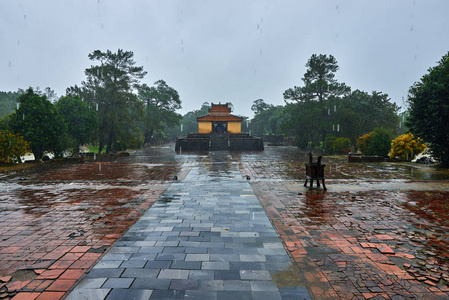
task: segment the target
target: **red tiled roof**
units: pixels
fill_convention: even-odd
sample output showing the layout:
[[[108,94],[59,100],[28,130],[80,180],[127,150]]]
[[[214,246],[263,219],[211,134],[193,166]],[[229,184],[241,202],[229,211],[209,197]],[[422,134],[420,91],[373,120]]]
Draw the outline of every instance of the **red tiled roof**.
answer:
[[[230,112],[230,110],[227,105],[223,105],[217,106],[216,105],[212,106],[209,110],[209,112]]]
[[[232,115],[224,116],[217,116],[205,115],[207,116],[198,117],[197,120],[198,122],[217,121],[226,121],[237,122],[235,121],[242,122],[243,120],[243,118]]]

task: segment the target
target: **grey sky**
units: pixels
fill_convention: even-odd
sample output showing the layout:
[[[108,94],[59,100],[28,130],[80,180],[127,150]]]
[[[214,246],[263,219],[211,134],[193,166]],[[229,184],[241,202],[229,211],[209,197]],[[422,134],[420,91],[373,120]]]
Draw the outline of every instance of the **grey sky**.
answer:
[[[340,68],[336,76],[340,82],[344,82],[352,88],[370,92],[374,90],[386,93],[402,107],[402,98],[407,96],[408,88],[423,75],[449,50],[449,1],[445,0],[376,0],[260,1],[205,1],[186,0],[180,1],[108,0],[55,0],[35,1],[0,0],[0,91],[12,91],[30,86],[51,87],[60,96],[65,94],[65,89],[85,79],[84,70],[91,65],[87,55],[96,49],[117,51],[118,48],[134,52],[136,63],[148,72],[143,81],[151,86],[156,80],[163,79],[180,93],[183,107],[180,114],[198,108],[204,102],[233,102],[236,114],[252,116],[250,108],[253,101],[260,98],[271,104],[283,104],[283,92],[294,85],[301,86],[306,63],[312,54],[333,54]]]

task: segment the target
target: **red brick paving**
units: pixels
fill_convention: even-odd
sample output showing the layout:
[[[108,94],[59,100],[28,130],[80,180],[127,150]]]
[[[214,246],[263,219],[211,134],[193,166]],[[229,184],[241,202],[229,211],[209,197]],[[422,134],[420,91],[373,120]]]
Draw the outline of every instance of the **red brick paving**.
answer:
[[[449,297],[448,209],[443,207],[449,193],[437,191],[374,191],[332,192],[332,180],[328,192],[308,191],[302,187],[304,163],[299,161],[259,161],[240,162],[242,175],[250,175],[251,183],[291,255],[296,267],[278,276],[291,276],[292,280],[308,287],[310,294],[317,299],[432,299],[438,297]],[[28,180],[7,183],[0,198],[0,277],[0,294],[15,299],[60,299],[73,285],[103,254],[102,250],[107,250],[152,204],[168,186],[170,179],[176,174],[181,180],[189,168],[189,164],[165,163],[165,164],[97,162],[69,166],[29,175],[24,172]],[[406,172],[379,172],[371,165],[340,164],[338,160],[327,162],[326,177],[332,179],[350,179],[352,185],[357,186],[360,179],[415,179]],[[16,271],[26,271],[22,280]]]
[[[60,299],[75,283],[132,224],[147,210],[169,185],[175,173],[182,180],[190,167],[177,164],[142,164],[102,162],[100,171],[98,163],[74,164],[28,175],[27,180],[4,183],[4,191],[0,197],[0,203],[3,209],[0,213],[0,277],[0,299]]]
[[[272,181],[268,180],[258,181],[257,172],[253,172],[257,180],[251,180],[251,184],[284,242],[294,261],[303,273],[303,284],[308,287],[311,294],[317,299],[396,299],[434,299],[438,297],[449,297],[447,284],[449,260],[440,254],[447,253],[448,246],[446,222],[435,222],[436,218],[419,218],[406,207],[414,192],[380,191],[358,192],[331,192],[332,186],[328,186],[329,191],[315,190],[309,191],[296,181]],[[425,195],[431,198],[442,193],[429,191]],[[427,215],[434,216],[433,212],[427,211]],[[243,168],[242,175],[248,170]]]

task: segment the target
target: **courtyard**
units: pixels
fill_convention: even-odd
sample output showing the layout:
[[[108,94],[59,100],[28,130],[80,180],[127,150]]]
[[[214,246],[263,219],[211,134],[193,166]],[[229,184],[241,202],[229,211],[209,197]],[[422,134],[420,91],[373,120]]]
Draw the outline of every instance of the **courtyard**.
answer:
[[[82,163],[47,163],[34,167],[2,172],[0,186],[0,299],[119,299],[131,294],[141,299],[185,298],[190,299],[225,299],[231,295],[237,299],[294,299],[301,297],[308,299],[447,299],[449,276],[449,171],[430,165],[403,163],[348,163],[345,156],[324,157],[327,192],[320,189],[308,190],[304,185],[306,154],[293,147],[266,147],[264,152],[230,152],[224,151],[175,154],[173,145],[135,151],[129,156],[102,157]],[[164,214],[175,208],[180,212],[189,208],[190,226],[162,226],[158,239],[154,239],[154,223],[139,225],[146,220],[158,220],[147,215],[152,210]],[[151,231],[145,240],[132,240],[138,230]],[[148,287],[144,284],[147,279],[156,278],[165,286]],[[169,224],[181,219],[174,212],[164,216]],[[163,256],[165,265],[157,268],[149,266]],[[185,243],[211,243],[215,241],[221,245],[219,251],[213,244],[180,244]],[[219,218],[224,212],[227,220],[211,221],[212,216]],[[265,282],[272,289],[264,290],[257,281]],[[195,200],[199,207],[189,207],[189,200]],[[239,226],[254,227],[254,231],[238,229]],[[274,228],[274,236],[269,229],[259,230],[269,225]],[[269,219],[268,223],[251,216],[265,217]],[[174,278],[169,275],[172,269],[179,271]],[[230,210],[209,211],[222,206]],[[220,191],[223,186],[237,192]],[[206,203],[207,212],[198,213]],[[247,197],[257,202],[242,202]],[[263,210],[256,208],[261,203]]]

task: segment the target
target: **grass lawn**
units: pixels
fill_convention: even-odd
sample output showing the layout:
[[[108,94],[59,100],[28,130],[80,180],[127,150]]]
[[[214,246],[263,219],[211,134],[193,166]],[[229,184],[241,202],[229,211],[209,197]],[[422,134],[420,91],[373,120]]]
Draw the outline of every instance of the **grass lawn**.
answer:
[[[87,147],[90,153],[91,152],[98,153],[99,149],[99,148],[98,144],[97,146],[89,146],[91,145],[87,146]],[[106,147],[104,147],[102,153],[105,153],[106,151]]]

